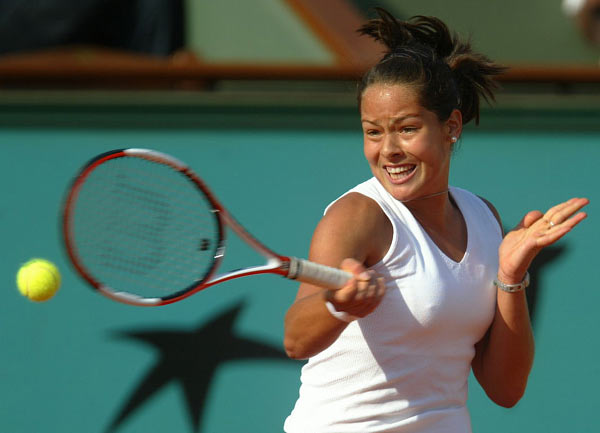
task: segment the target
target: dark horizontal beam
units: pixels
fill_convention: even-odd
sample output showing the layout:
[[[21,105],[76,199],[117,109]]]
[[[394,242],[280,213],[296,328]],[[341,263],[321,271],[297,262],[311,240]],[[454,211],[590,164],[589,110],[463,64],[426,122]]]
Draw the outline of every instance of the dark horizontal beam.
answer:
[[[351,65],[263,64],[212,64],[202,62],[190,53],[180,53],[168,58],[151,57],[94,48],[76,47],[52,51],[0,57],[0,88],[60,86],[87,87],[99,86],[106,87],[151,88],[169,87],[184,88],[197,88],[208,87],[221,80],[358,80],[370,65]],[[510,83],[600,83],[600,68],[593,66],[539,66],[514,66],[498,78],[500,82]]]

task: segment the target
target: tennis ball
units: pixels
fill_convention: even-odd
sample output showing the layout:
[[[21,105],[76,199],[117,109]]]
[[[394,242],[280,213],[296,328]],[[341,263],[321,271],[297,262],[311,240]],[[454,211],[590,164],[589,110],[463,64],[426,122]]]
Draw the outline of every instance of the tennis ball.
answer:
[[[33,301],[39,302],[46,301],[53,297],[59,288],[61,281],[60,273],[57,267],[51,262],[47,260],[39,258],[34,258],[22,265],[17,274],[16,278],[17,286],[21,294]]]

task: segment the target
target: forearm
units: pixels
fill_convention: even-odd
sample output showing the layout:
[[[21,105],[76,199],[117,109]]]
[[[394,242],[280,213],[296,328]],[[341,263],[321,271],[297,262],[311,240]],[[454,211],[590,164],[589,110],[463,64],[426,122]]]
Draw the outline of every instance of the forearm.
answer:
[[[346,327],[348,323],[335,318],[330,314],[325,305],[324,292],[318,292],[295,301],[286,314],[284,325],[284,347],[289,357],[296,359],[305,359],[318,353],[330,346],[336,340]]]
[[[477,378],[490,398],[500,405],[510,407],[517,403],[524,393],[534,357],[534,339],[530,321],[525,292],[508,293],[498,289],[496,313],[486,339],[473,367]]]

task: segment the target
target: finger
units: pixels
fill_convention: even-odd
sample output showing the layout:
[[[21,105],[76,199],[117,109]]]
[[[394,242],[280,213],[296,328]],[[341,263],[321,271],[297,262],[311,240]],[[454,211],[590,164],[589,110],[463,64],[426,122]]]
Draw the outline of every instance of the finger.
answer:
[[[558,212],[559,223],[570,218],[578,212],[589,203],[589,199],[573,199],[568,205]],[[557,222],[555,220],[555,225]]]
[[[369,270],[362,273],[355,277],[357,290],[356,299],[362,300],[375,297],[377,292],[377,282],[373,271]]]
[[[377,277],[377,297],[379,298],[383,297],[386,291],[386,287],[384,278],[383,277],[379,277],[378,279]]]
[[[557,230],[557,231],[564,230],[570,231],[573,228],[586,218],[587,218],[587,213],[583,212],[580,212],[570,217],[561,223],[554,226]]]
[[[546,211],[543,217],[544,220],[549,223],[552,222],[555,224],[554,219],[557,214],[563,209],[567,206],[568,206],[570,201],[574,199],[572,199],[566,202],[562,203],[561,203],[552,207]]]
[[[346,258],[341,262],[340,267],[343,270],[352,274],[353,278],[349,279],[344,286],[340,289],[338,294],[335,294],[335,299],[339,301],[346,302],[350,299],[354,298],[358,290],[358,276],[366,271],[364,265],[360,262],[352,258]]]
[[[584,198],[573,198],[565,202],[555,206],[548,210],[544,216],[545,220],[552,223],[554,225],[561,223],[573,215],[589,203],[589,200]]]
[[[517,228],[521,227],[528,228],[532,226],[536,221],[538,221],[543,218],[543,214],[539,210],[535,210],[527,213],[523,218],[517,227]]]
[[[385,279],[382,277],[376,277],[374,276],[371,280],[370,284],[367,291],[368,297],[378,302],[385,293],[386,292]]]
[[[360,301],[364,300],[367,296],[368,292],[368,282],[357,280],[356,285],[356,289],[355,299],[359,301]]]
[[[373,274],[372,278],[371,278],[369,286],[367,292],[368,297],[369,297],[376,300],[380,299],[381,283],[383,279],[379,277],[377,277]]]
[[[364,282],[357,283],[359,290],[357,290],[356,294],[343,308],[350,313],[358,317],[364,317],[372,312],[380,303],[385,292],[385,281],[383,277],[378,277],[373,273],[370,281],[368,285]]]
[[[539,247],[545,247],[550,245],[554,243],[560,239],[569,232],[582,221],[587,218],[587,214],[584,212],[580,212],[562,223],[554,226],[543,235],[538,238],[537,242]]]

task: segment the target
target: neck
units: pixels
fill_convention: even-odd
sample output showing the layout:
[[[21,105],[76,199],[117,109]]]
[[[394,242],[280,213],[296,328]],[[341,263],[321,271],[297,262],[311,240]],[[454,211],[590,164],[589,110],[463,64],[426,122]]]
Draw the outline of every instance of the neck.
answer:
[[[448,190],[444,190],[436,193],[426,195],[402,202],[422,225],[429,227],[437,227],[440,229],[445,226],[452,217],[455,205],[451,196]]]
[[[406,203],[423,200],[433,197],[439,196],[448,193],[448,189],[442,191],[427,195],[406,200],[401,200],[402,203]]]

